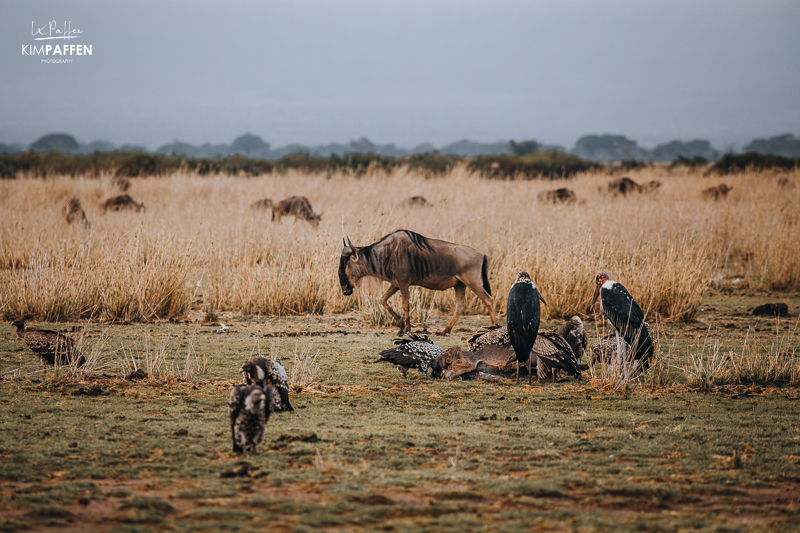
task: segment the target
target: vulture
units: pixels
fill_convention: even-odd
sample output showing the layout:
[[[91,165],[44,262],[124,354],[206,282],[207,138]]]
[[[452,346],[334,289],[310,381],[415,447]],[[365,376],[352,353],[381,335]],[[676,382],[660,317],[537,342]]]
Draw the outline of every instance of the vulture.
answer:
[[[588,339],[580,317],[575,316],[551,332],[539,332],[534,343],[531,353],[533,358],[537,359],[537,374],[541,380],[547,375],[548,371],[555,377],[556,373],[563,371],[581,380],[580,362],[587,346]],[[493,345],[510,348],[511,344],[507,327],[496,326],[480,332],[470,339],[470,351],[478,351],[486,346]]]
[[[396,365],[398,371],[405,378],[409,369],[413,368],[428,378],[441,376],[441,369],[439,359],[444,350],[433,343],[427,335],[407,333],[407,339],[402,338],[394,339],[396,347],[379,352],[380,358],[372,363],[387,362]]]
[[[617,338],[622,337],[631,349],[633,358],[643,370],[648,367],[655,349],[654,342],[644,319],[644,315],[640,307],[623,285],[611,279],[606,271],[600,271],[596,277],[596,286],[592,302],[593,306],[599,295],[603,312],[617,332]],[[616,351],[621,353],[621,348]]]
[[[85,364],[86,360],[77,348],[73,339],[61,333],[49,330],[25,328],[25,319],[18,319],[11,324],[17,328],[16,336],[22,339],[39,357],[44,365],[54,366],[57,361],[59,365],[74,364],[79,367]]]
[[[274,388],[268,384],[264,390],[258,385],[234,386],[229,395],[229,408],[231,431],[234,453],[255,453],[257,445],[262,439],[266,423],[272,411],[272,404],[266,399],[274,394]]]
[[[474,336],[469,339],[470,351],[476,352],[487,346],[511,347],[511,343],[507,327],[494,324],[477,332]]]
[[[585,352],[588,342],[588,337],[581,319],[577,316],[573,316],[570,320],[566,321],[551,333],[540,333],[543,337],[542,342],[550,342],[546,340],[553,334],[564,338],[570,346],[577,360],[581,360]],[[481,330],[469,339],[470,351],[478,351],[487,346],[491,345],[509,348],[512,344],[506,326],[493,325]],[[534,342],[533,353],[540,351],[540,341]]]
[[[623,354],[628,352],[628,345],[624,339],[618,339],[615,332],[611,332],[604,338],[596,340],[591,343],[590,350],[589,364],[594,366],[599,360],[607,364],[612,361],[619,347],[619,352]]]
[[[258,385],[266,391],[269,384],[273,390],[268,391],[268,398],[272,406],[271,411],[294,411],[289,401],[289,382],[287,374],[282,364],[275,359],[265,358],[261,356],[255,356],[241,366],[239,372],[244,374],[247,385]]]
[[[519,364],[528,362],[529,384],[532,380],[531,373],[531,352],[538,334],[540,319],[540,300],[544,302],[536,286],[527,272],[519,271],[511,288],[507,300],[507,328],[512,347],[516,355],[516,359],[510,359],[508,363],[516,360],[517,364],[516,382],[519,383]]]

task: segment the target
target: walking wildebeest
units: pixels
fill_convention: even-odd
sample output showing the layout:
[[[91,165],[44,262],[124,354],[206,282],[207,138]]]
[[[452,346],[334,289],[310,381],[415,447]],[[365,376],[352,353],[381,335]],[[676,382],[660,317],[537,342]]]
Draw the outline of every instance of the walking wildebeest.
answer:
[[[67,196],[62,203],[62,213],[65,220],[69,225],[76,221],[80,222],[82,228],[87,230],[91,228],[92,224],[87,218],[78,198],[75,196]]]
[[[309,222],[316,228],[321,220],[322,214],[315,214],[309,200],[303,196],[291,196],[274,204],[271,199],[261,199],[250,206],[255,209],[261,209],[272,208],[272,221],[280,222],[283,216],[291,215]]]
[[[123,193],[127,192],[130,187],[130,183],[127,179],[119,177],[120,176],[115,176],[112,180],[112,187],[116,189]]]
[[[106,211],[110,210],[117,211],[127,209],[134,210],[137,212],[144,210],[145,208],[144,204],[140,204],[136,202],[127,194],[123,194],[107,199],[103,205],[103,210]]]
[[[485,255],[470,247],[428,238],[408,230],[399,230],[366,247],[355,247],[348,237],[344,242],[339,269],[339,279],[344,295],[351,295],[354,287],[362,278],[372,276],[391,284],[380,301],[397,322],[402,334],[411,330],[409,307],[409,286],[419,286],[429,289],[442,291],[454,287],[456,298],[456,309],[453,317],[442,333],[448,335],[466,306],[465,295],[468,286],[488,308],[493,325],[497,324],[488,276],[488,259]],[[400,290],[405,320],[389,306],[388,299]]]
[[[565,203],[570,204],[576,202],[577,198],[575,192],[567,188],[561,188],[554,190],[541,191],[537,196],[538,201],[545,203]]]
[[[724,198],[727,194],[733,188],[724,183],[717,186],[706,189],[702,191],[702,198],[706,200],[718,200]]]

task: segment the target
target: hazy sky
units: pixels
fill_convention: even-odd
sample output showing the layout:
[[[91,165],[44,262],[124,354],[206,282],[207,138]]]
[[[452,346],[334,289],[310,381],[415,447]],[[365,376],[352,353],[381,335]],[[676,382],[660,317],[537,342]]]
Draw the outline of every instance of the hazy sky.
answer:
[[[378,143],[393,142],[404,148],[427,141],[439,146],[462,138],[483,141],[535,139],[571,147],[577,138],[588,133],[621,133],[647,147],[674,139],[708,138],[720,149],[784,132],[800,134],[800,0],[709,0],[395,1],[133,1],[121,2],[1,0],[0,17],[0,142],[30,143],[47,132],[68,132],[84,143],[100,139],[155,147],[172,141],[228,143],[244,132],[256,133],[272,144],[344,142],[364,136]],[[34,42],[30,29],[53,21],[83,32],[68,43],[92,45],[92,56],[73,57],[73,64],[42,64],[40,56],[22,56],[22,45],[64,44],[56,40]]]

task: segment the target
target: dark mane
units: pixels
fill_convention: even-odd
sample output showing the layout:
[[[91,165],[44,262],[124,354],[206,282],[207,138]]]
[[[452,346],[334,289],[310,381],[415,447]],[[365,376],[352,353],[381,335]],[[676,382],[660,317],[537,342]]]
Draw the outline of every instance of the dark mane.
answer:
[[[413,231],[401,229],[386,235],[371,246],[376,245],[391,237],[400,233],[405,233],[411,241],[414,246],[424,251],[431,252],[433,251],[432,247],[426,237]]]

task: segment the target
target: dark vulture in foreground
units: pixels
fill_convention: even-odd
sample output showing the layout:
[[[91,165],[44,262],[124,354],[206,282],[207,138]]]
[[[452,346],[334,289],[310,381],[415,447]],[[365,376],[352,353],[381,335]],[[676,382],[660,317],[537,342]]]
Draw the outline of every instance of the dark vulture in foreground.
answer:
[[[274,394],[274,388],[268,385],[263,389],[257,385],[248,385],[243,387],[234,386],[230,393],[228,405],[229,409],[232,440],[234,453],[255,453],[257,445],[262,439],[266,423],[272,411],[271,403],[266,399]]]
[[[267,396],[272,406],[272,411],[294,411],[289,401],[289,382],[287,374],[282,364],[276,360],[259,356],[255,356],[241,366],[239,372],[244,374],[247,385],[257,385],[261,387],[266,391],[269,384],[273,389]]]
[[[39,357],[44,365],[54,366],[57,361],[59,365],[74,364],[78,367],[82,366],[86,361],[70,337],[55,331],[38,329],[25,329],[25,319],[13,321],[12,326],[17,327],[16,336],[22,339]]]
[[[643,371],[649,366],[655,348],[654,343],[644,319],[644,315],[639,305],[632,297],[625,287],[616,281],[610,280],[607,272],[601,270],[596,277],[596,286],[592,306],[600,295],[602,311],[618,333],[625,341],[631,349],[633,360],[637,362]]]
[[[380,352],[380,358],[372,363],[387,362],[396,365],[399,372],[405,378],[409,369],[413,368],[427,377],[439,377],[441,373],[439,359],[443,352],[442,348],[434,344],[427,335],[407,333],[408,339],[399,338],[394,340],[396,347]]]
[[[529,383],[532,381],[531,372],[531,352],[537,338],[540,321],[540,299],[544,302],[536,286],[527,272],[519,271],[509,293],[507,301],[507,327],[510,341],[516,355],[517,369],[516,381],[519,382],[519,364],[528,362]]]

